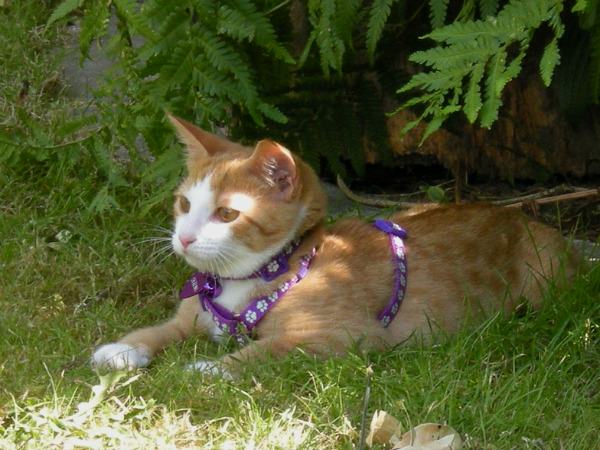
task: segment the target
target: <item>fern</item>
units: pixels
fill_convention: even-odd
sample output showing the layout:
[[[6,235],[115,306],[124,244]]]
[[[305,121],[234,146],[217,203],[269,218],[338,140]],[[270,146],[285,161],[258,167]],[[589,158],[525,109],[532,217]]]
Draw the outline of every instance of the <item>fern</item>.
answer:
[[[352,46],[353,31],[355,26],[359,20],[359,14],[362,4],[362,0],[336,0],[336,15],[335,20],[337,32],[340,37],[348,46]]]
[[[432,29],[443,27],[446,17],[449,0],[429,0],[430,10],[430,20]]]
[[[452,113],[462,110],[470,123],[478,121],[483,126],[489,128],[497,118],[502,102],[501,96],[506,84],[520,73],[522,61],[529,46],[534,30],[547,22],[555,33],[540,61],[540,73],[545,84],[549,86],[555,68],[559,62],[558,42],[564,30],[560,17],[563,3],[559,0],[545,0],[534,2],[523,0],[512,0],[493,18],[458,22],[433,30],[427,37],[437,42],[438,46],[432,49],[413,53],[409,59],[428,67],[430,71],[414,75],[398,92],[403,93],[417,89],[425,93],[410,100],[403,107],[422,104],[425,108],[422,118],[432,121],[426,128],[424,138],[439,127]],[[515,44],[518,48],[517,55],[511,57],[507,49]],[[481,97],[481,82],[486,87]],[[465,83],[467,87],[466,93],[461,92]],[[485,5],[491,9],[493,5]]]
[[[153,42],[157,40],[156,34],[154,32],[150,23],[145,16],[138,11],[138,3],[134,0],[113,0],[115,6],[120,16],[127,24],[133,32],[138,33],[149,41]]]
[[[485,68],[484,63],[480,63],[475,65],[469,79],[468,88],[465,97],[464,111],[470,123],[475,122],[483,105],[481,95],[480,83],[483,77]]]
[[[481,17],[485,19],[489,16],[495,16],[499,5],[499,0],[479,0],[478,4]]]
[[[376,46],[383,32],[384,26],[391,12],[391,7],[396,0],[375,0],[372,5],[369,14],[369,20],[367,28],[366,43],[367,52],[371,63],[373,63]]]
[[[88,6],[86,5],[84,12],[83,20],[81,22],[81,28],[79,40],[80,53],[82,61],[89,56],[89,49],[93,40],[103,35],[108,24],[110,10],[108,4],[102,1],[97,1]]]
[[[46,24],[47,27],[55,22],[64,18],[80,7],[83,1],[84,0],[65,0],[55,8],[49,18]]]
[[[546,86],[550,85],[554,71],[556,67],[560,62],[560,55],[558,45],[558,39],[556,36],[548,45],[545,49],[540,62],[540,73],[543,81]]]
[[[285,47],[278,42],[274,27],[264,15],[258,12],[253,2],[241,0],[234,3],[237,8],[233,8],[227,5],[222,5],[219,9],[219,18],[217,28],[219,33],[227,34],[235,38],[239,41],[246,39],[251,42],[256,42],[258,45],[271,53],[277,58],[289,64],[294,64],[295,60],[290,54]]]
[[[311,33],[312,42],[315,41],[320,51],[320,60],[322,70],[326,77],[329,77],[331,69],[341,72],[345,47],[344,43],[335,26],[336,16],[336,0],[309,0],[308,5],[310,22],[313,26],[313,30]]]
[[[364,168],[364,147],[381,150],[381,157],[389,156],[387,132],[381,99],[396,89],[402,96],[402,108],[412,108],[419,118],[405,125],[404,133],[426,120],[422,140],[438,129],[452,116],[461,111],[469,122],[489,128],[498,117],[506,84],[519,75],[535,31],[542,26],[545,30],[538,60],[540,77],[547,86],[561,71],[561,54],[565,24],[583,29],[578,59],[586,89],[593,101],[600,101],[600,27],[598,17],[600,0],[454,0],[429,0],[422,5],[394,0],[310,0],[306,2],[285,2],[245,0],[190,0],[184,3],[167,0],[63,0],[48,19],[49,25],[74,14],[81,19],[80,50],[85,59],[94,40],[107,35],[107,21],[112,13],[118,17],[118,33],[111,35],[105,46],[119,61],[109,76],[98,111],[104,123],[119,124],[103,137],[106,146],[119,144],[131,149],[141,133],[160,161],[171,161],[172,133],[165,133],[164,112],[165,108],[208,127],[222,121],[237,135],[264,135],[256,129],[268,125],[269,133],[295,145],[316,167],[325,162],[332,172],[350,168],[359,174]],[[413,52],[409,60],[423,67],[423,72],[407,74],[396,57],[399,45],[384,45],[384,37],[411,45],[404,26],[430,30],[418,51]],[[394,62],[366,70],[365,58],[372,66],[376,59]],[[300,21],[289,26],[293,6],[295,20]],[[562,51],[563,65],[572,59]],[[577,15],[578,24],[568,15]]]

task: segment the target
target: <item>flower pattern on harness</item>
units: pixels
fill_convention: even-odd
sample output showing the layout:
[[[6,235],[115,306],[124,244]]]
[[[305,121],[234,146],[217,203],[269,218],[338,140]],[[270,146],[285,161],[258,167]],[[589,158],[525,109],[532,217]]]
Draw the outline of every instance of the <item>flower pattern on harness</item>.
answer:
[[[246,312],[245,317],[246,321],[252,324],[253,323],[256,321],[257,315],[255,311],[254,311],[251,310]]]
[[[257,309],[261,312],[265,312],[268,308],[268,304],[267,301],[263,300],[259,300],[256,305]]]
[[[309,266],[316,253],[316,248],[312,248],[309,252],[299,258],[299,269],[289,280],[283,283],[267,297],[262,296],[254,299],[238,314],[226,308],[214,301],[222,292],[221,278],[217,275],[206,272],[197,272],[186,283],[180,293],[180,298],[187,298],[198,294],[202,309],[210,314],[217,327],[230,334],[241,345],[245,345],[249,339],[249,335],[272,306],[284,296],[286,292],[303,279],[308,273]],[[299,241],[295,241],[284,251],[270,261],[277,260],[279,267],[275,274],[267,275],[269,267],[265,266],[250,277],[244,279],[260,277],[265,281],[270,281],[288,271],[289,265],[287,259],[281,256],[298,249]]]
[[[280,265],[278,261],[271,261],[267,266],[267,270],[272,273],[277,272],[277,270],[279,270]]]

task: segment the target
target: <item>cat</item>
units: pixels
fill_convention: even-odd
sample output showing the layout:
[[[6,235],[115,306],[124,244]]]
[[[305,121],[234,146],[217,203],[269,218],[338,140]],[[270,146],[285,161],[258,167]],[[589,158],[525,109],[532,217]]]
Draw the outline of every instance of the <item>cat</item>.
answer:
[[[306,163],[281,145],[270,140],[262,140],[252,149],[205,131],[184,120],[168,116],[187,151],[187,176],[175,192],[173,250],[200,273],[186,284],[182,300],[174,317],[165,323],[131,332],[115,343],[103,345],[94,352],[91,364],[102,369],[131,369],[147,366],[156,353],[166,346],[199,333],[221,342],[231,334],[244,345],[217,361],[200,361],[190,366],[206,373],[231,376],[242,369],[245,361],[256,361],[268,354],[278,358],[298,347],[317,355],[342,354],[355,343],[378,351],[415,338],[431,340],[437,331],[453,333],[469,320],[500,311],[512,312],[525,298],[535,308],[540,306],[547,280],[561,272],[566,279],[574,276],[577,260],[559,231],[532,220],[516,209],[477,204],[437,206],[392,214],[389,222],[383,221],[375,225],[356,218],[345,219],[325,228],[326,198],[316,174]],[[240,325],[230,313],[244,315],[250,321]],[[250,340],[242,328],[253,325]]]

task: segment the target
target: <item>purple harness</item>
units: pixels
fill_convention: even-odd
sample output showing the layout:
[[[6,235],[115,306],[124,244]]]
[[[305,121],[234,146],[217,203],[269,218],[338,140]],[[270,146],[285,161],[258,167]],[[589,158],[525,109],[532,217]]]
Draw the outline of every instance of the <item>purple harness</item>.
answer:
[[[233,336],[241,344],[245,344],[251,332],[278,300],[284,296],[287,291],[305,277],[311,262],[316,253],[316,247],[300,258],[300,267],[294,276],[279,285],[275,291],[268,295],[255,298],[239,313],[233,312],[214,301],[223,291],[221,280],[240,280],[260,278],[268,282],[289,271],[289,256],[300,246],[300,240],[293,242],[260,269],[247,277],[241,278],[226,278],[207,272],[197,272],[186,282],[179,295],[181,299],[199,295],[200,302],[203,309],[211,314],[213,320],[217,327]]]
[[[405,296],[407,283],[407,272],[408,268],[404,248],[404,241],[408,236],[407,232],[401,227],[393,222],[381,219],[376,219],[373,224],[375,227],[389,235],[389,240],[394,268],[394,283],[392,293],[390,300],[384,309],[379,313],[378,318],[384,327],[387,327],[397,314]]]
[[[241,344],[247,343],[249,335],[271,308],[284,296],[286,292],[299,282],[307,275],[310,264],[316,253],[316,247],[300,258],[300,267],[294,276],[282,283],[271,294],[252,299],[246,307],[239,313],[235,313],[213,301],[223,292],[221,280],[240,280],[261,278],[268,283],[289,270],[289,256],[300,246],[300,241],[294,241],[260,269],[249,276],[244,278],[223,278],[209,272],[197,272],[186,282],[179,294],[181,299],[199,295],[200,303],[204,311],[209,312],[218,328],[228,333]],[[403,241],[407,236],[406,231],[393,222],[377,219],[373,225],[380,230],[388,234],[393,257],[394,269],[394,286],[390,301],[378,317],[383,327],[387,327],[398,311],[405,295],[407,268]]]

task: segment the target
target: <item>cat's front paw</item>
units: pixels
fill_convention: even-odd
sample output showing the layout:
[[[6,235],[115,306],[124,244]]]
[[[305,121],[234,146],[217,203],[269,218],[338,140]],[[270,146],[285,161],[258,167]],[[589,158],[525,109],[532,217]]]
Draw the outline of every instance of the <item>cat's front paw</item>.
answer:
[[[127,344],[119,343],[111,343],[99,347],[94,353],[92,357],[91,364],[95,369],[114,370],[133,370],[141,367],[145,367],[149,364],[151,359],[147,351],[140,347],[134,347]]]
[[[187,370],[193,371],[197,371],[207,375],[214,376],[219,376],[224,379],[229,380],[233,380],[233,375],[220,364],[215,361],[200,360],[187,366]]]

